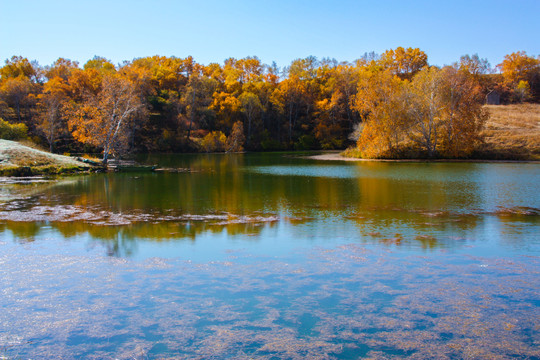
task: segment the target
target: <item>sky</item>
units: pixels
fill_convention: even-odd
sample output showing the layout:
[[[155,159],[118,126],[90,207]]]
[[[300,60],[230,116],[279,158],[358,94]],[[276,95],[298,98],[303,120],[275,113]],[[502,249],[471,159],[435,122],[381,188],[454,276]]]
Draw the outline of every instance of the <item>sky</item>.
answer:
[[[419,48],[427,54],[429,63],[440,66],[453,63],[466,54],[477,54],[482,58],[487,58],[493,66],[501,62],[506,54],[521,50],[532,56],[540,55],[540,0],[456,0],[452,1],[376,0],[367,1],[359,0],[228,0],[144,0],[69,0],[20,0],[16,1],[0,0],[0,62],[17,54],[44,65],[50,65],[60,57],[78,61],[81,65],[96,55],[104,57],[116,63],[140,57],[156,55],[183,57],[192,56],[200,63],[222,62],[230,57],[256,56],[269,65],[274,61],[281,67],[289,65],[292,60],[309,56],[334,58],[340,61],[354,61],[367,52],[381,53],[399,46]]]

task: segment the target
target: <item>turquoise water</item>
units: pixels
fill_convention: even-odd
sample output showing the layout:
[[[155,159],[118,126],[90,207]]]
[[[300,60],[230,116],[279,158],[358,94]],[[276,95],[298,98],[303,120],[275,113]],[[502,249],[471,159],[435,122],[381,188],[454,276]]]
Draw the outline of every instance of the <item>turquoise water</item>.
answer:
[[[170,168],[183,168],[183,172],[98,174],[55,179],[2,180],[0,191],[0,294],[0,356],[7,358],[116,358],[120,359],[189,358],[259,358],[263,359],[332,358],[539,358],[540,297],[539,293],[540,225],[540,165],[533,163],[404,163],[317,161],[288,154],[142,155],[138,161]]]

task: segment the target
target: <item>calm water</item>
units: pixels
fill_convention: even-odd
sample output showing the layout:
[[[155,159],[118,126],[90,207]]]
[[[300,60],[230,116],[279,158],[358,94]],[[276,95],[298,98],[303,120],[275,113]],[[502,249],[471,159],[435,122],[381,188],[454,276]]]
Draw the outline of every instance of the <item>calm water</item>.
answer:
[[[148,155],[138,161],[189,172],[100,174],[56,179],[0,180],[0,359],[52,358],[139,359],[171,358],[259,359],[454,358],[515,358],[540,359],[540,164],[527,163],[438,163],[322,162],[286,154],[248,154],[240,155]]]

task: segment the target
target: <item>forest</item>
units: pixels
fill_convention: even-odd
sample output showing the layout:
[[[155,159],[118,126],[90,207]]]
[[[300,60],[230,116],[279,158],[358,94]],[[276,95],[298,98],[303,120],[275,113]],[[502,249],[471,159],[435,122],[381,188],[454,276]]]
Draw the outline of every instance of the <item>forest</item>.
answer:
[[[257,57],[229,58],[222,63],[199,64],[191,57],[184,58],[157,56],[139,58],[116,65],[105,58],[96,56],[81,66],[78,62],[60,58],[51,65],[44,66],[21,56],[12,56],[0,70],[0,137],[8,139],[29,138],[54,153],[102,153],[104,163],[112,156],[144,152],[219,152],[334,149],[352,147],[354,156],[370,158],[468,158],[482,143],[481,131],[489,115],[484,106],[489,96],[495,94],[499,103],[540,102],[540,58],[517,52],[505,56],[502,62],[494,67],[477,55],[465,55],[453,64],[443,67],[429,66],[427,54],[417,48],[399,48],[379,54],[367,53],[354,62],[339,62],[334,59],[309,57],[295,60],[287,67],[263,64]]]

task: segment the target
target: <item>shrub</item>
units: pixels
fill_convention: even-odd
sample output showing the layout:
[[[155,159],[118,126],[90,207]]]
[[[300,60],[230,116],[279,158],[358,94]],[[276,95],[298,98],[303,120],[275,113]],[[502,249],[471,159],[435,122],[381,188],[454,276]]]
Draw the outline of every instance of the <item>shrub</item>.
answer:
[[[226,141],[227,139],[224,133],[220,131],[212,131],[205,136],[202,140],[200,144],[202,148],[205,152],[223,152],[225,149]]]
[[[0,118],[0,138],[8,140],[19,140],[27,138],[28,129],[26,125],[21,123],[17,124],[11,124],[4,120]]]
[[[316,149],[318,146],[317,141],[315,137],[311,135],[302,135],[294,145],[295,149],[298,150],[309,150]]]

